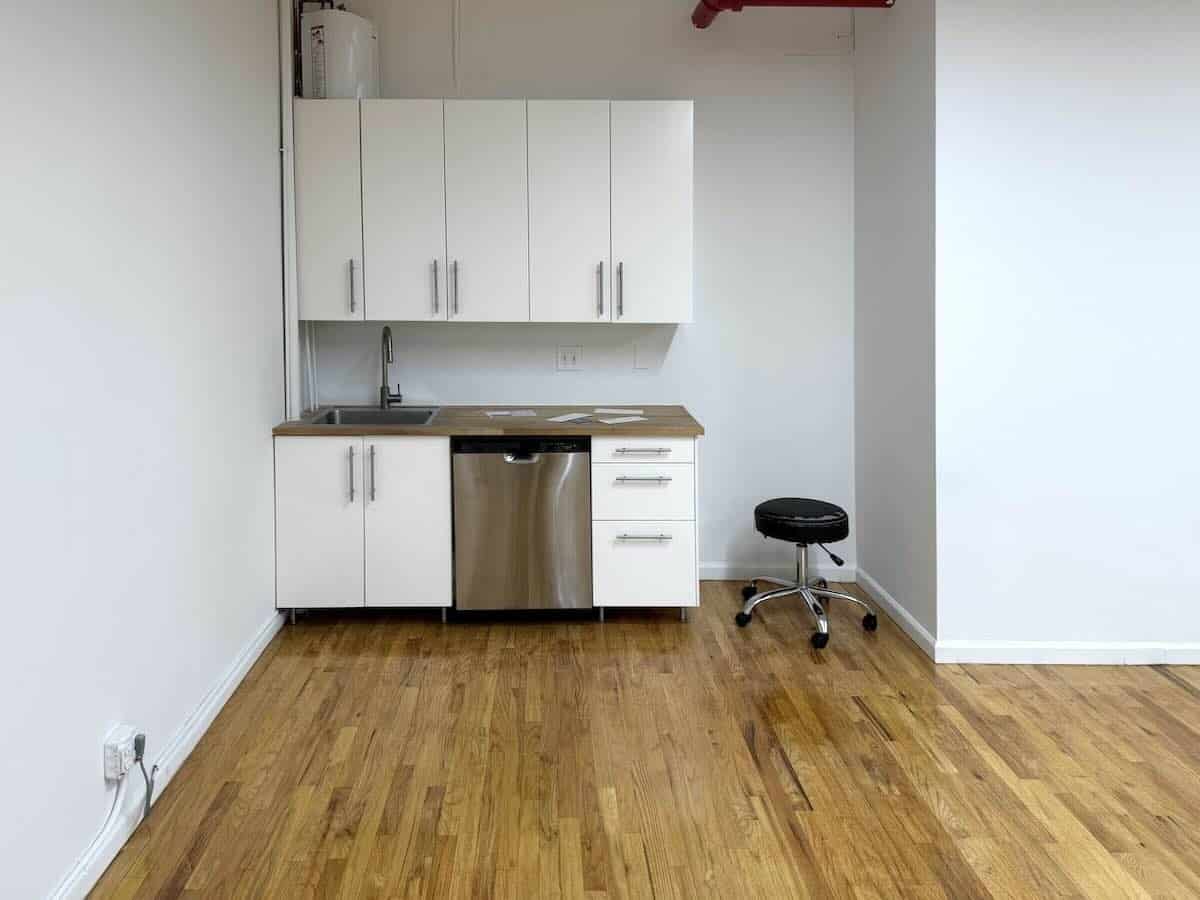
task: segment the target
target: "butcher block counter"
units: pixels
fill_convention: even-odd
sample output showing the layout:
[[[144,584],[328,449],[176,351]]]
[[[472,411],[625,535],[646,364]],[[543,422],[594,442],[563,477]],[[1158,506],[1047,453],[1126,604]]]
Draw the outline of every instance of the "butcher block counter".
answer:
[[[619,437],[697,437],[704,434],[703,426],[681,405],[662,405],[613,404],[606,407],[591,406],[473,405],[430,407],[434,414],[425,424],[397,424],[393,422],[378,421],[332,424],[334,410],[343,410],[351,419],[356,411],[365,417],[384,412],[372,407],[324,407],[301,418],[284,422],[272,429],[275,436],[304,436],[321,435],[344,436],[380,435],[470,436],[513,436],[517,435]],[[640,410],[645,421],[605,424],[600,419],[623,418],[621,413],[595,413],[598,408]],[[588,413],[591,417],[573,422],[553,422],[549,419],[572,413]],[[536,416],[487,415],[488,413],[530,411]],[[390,411],[394,414],[406,408],[400,407]]]

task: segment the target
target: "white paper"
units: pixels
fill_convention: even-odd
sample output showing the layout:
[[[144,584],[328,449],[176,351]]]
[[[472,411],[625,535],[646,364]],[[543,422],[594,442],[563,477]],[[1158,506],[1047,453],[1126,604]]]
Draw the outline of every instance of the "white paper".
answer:
[[[485,415],[490,418],[495,417],[509,416],[511,412],[504,410],[489,410],[485,411]]]
[[[531,409],[526,409],[522,410],[489,410],[485,411],[486,416],[490,417],[536,417],[536,412]]]
[[[602,418],[598,420],[602,423],[612,425],[643,421],[649,421],[646,417],[634,415],[636,416],[627,416],[611,418]]]
[[[591,414],[585,413],[569,413],[549,418],[547,421],[558,423],[565,423],[590,418]]]
[[[609,408],[597,408],[593,411],[598,414],[620,415],[629,416],[642,416],[645,410],[639,409]]]

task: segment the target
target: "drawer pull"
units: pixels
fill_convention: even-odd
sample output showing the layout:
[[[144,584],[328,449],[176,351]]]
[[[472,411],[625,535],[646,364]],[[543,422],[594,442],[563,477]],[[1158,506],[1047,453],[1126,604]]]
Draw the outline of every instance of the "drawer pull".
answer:
[[[616,536],[616,541],[631,542],[668,542],[673,540],[673,536],[668,534],[646,535],[620,534]]]
[[[617,483],[621,484],[630,483],[649,483],[662,484],[671,482],[673,478],[669,476],[620,476],[615,479]]]
[[[662,455],[672,453],[672,448],[667,447],[649,448],[627,448],[615,448],[614,453],[621,455]]]

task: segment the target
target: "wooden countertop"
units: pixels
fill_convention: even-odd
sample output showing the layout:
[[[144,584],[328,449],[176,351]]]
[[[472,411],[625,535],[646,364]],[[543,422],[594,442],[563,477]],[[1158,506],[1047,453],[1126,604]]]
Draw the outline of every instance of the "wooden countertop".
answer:
[[[562,406],[504,405],[442,406],[430,423],[423,425],[335,425],[315,424],[311,421],[320,411],[296,420],[284,422],[273,429],[273,435],[292,436],[330,435],[335,436],[381,435],[484,436],[494,435],[597,436],[666,436],[693,437],[705,434],[703,427],[682,405],[652,406],[633,404],[608,404],[614,408],[642,409],[647,421],[608,425],[599,422],[597,417],[574,423],[555,423],[546,420],[570,412],[592,413],[596,406]],[[487,417],[487,410],[534,409],[537,418]]]

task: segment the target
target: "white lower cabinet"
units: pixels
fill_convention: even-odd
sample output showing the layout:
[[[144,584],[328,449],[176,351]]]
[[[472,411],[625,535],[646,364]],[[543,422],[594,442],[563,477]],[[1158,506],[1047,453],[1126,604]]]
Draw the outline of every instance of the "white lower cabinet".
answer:
[[[596,607],[692,607],[698,605],[696,441],[689,438],[599,438],[592,441],[593,601]]]
[[[364,444],[366,464],[365,501],[365,605],[373,607],[448,607],[452,599],[451,486],[449,440],[444,437],[365,437]]]
[[[598,607],[693,607],[698,605],[696,531],[695,522],[593,522],[594,604]]]
[[[277,607],[282,609],[378,606],[449,606],[451,601],[450,457],[448,437],[329,437],[275,437]]]

